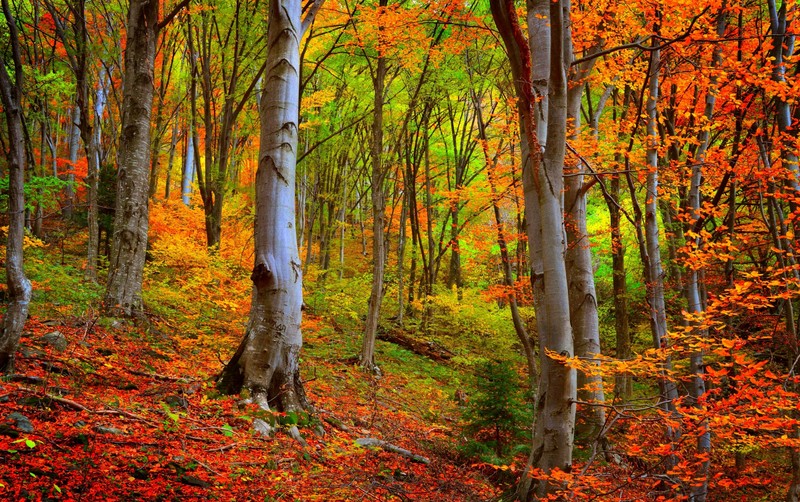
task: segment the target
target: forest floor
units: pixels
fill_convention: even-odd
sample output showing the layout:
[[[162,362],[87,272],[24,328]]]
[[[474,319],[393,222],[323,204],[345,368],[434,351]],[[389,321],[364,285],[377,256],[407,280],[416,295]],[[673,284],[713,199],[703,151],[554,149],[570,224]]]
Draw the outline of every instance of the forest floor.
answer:
[[[419,387],[412,393],[403,392],[413,383],[402,375],[388,374],[378,379],[368,376],[347,361],[325,361],[306,356],[306,390],[318,412],[316,421],[306,424],[305,417],[284,416],[265,417],[263,411],[237,404],[238,397],[220,396],[213,389],[213,369],[220,367],[216,352],[199,338],[168,335],[167,326],[150,325],[147,330],[116,319],[106,328],[91,319],[50,320],[33,318],[28,322],[19,355],[16,374],[0,384],[0,489],[0,499],[127,500],[164,500],[202,498],[233,500],[488,500],[498,495],[481,470],[453,458],[451,445],[457,432],[458,410],[440,390],[429,388],[429,399],[419,399]],[[255,417],[287,426],[300,421],[300,431],[309,445],[304,446],[281,431],[268,438],[252,428]],[[431,459],[428,466],[397,454],[356,444],[356,438],[378,438]],[[304,333],[310,345],[336,343],[307,328]],[[234,347],[237,335],[219,334]],[[315,424],[323,425],[325,436],[317,435]],[[312,376],[325,371],[325,379]]]
[[[165,317],[157,312],[137,321],[99,317],[89,300],[83,310],[75,303],[87,299],[78,268],[63,271],[63,246],[60,265],[57,250],[34,250],[32,273],[37,294],[21,343],[15,373],[0,382],[0,500],[176,500],[209,499],[228,500],[492,500],[501,494],[496,481],[508,474],[485,464],[475,464],[457,453],[461,410],[454,397],[448,369],[390,343],[379,342],[379,355],[387,363],[380,378],[361,372],[352,362],[354,343],[342,344],[342,336],[354,342],[361,333],[350,333],[312,311],[304,316],[303,374],[307,393],[317,412],[314,416],[281,415],[238,404],[240,396],[219,396],[214,387],[214,378],[242,337],[245,305],[213,325]],[[358,438],[377,438],[430,459],[427,465],[398,454],[356,444]],[[265,437],[252,427],[257,417],[277,425],[278,433]],[[295,422],[308,444],[304,446],[286,432]],[[196,298],[182,298],[199,310],[211,308]]]

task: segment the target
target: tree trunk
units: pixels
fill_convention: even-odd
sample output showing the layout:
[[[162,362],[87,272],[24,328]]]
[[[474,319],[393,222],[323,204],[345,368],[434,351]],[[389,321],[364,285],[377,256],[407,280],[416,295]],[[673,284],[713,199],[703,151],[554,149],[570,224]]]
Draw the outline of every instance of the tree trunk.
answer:
[[[23,257],[24,217],[24,179],[26,158],[25,153],[24,122],[21,103],[23,71],[20,54],[17,28],[7,0],[2,0],[2,6],[8,30],[8,35],[13,61],[7,61],[5,57],[0,62],[0,93],[8,130],[9,146],[8,159],[8,223],[5,265],[9,304],[4,317],[0,334],[0,372],[5,374],[14,372],[15,357],[22,331],[27,317],[32,287],[24,272]],[[7,69],[13,66],[14,70],[13,83]]]
[[[547,351],[569,357],[575,355],[569,309],[569,290],[566,273],[562,198],[564,161],[567,130],[567,91],[563,33],[564,27],[562,8],[570,8],[561,2],[535,1],[530,4],[529,19],[530,47],[525,41],[512,0],[492,0],[491,6],[494,19],[508,52],[519,103],[523,157],[523,180],[534,293],[536,300],[537,323],[541,347],[541,372],[532,451],[515,496],[524,500],[554,492],[559,486],[533,478],[529,473],[534,466],[549,474],[555,470],[571,471],[574,433],[576,386],[575,370],[551,358]],[[545,69],[544,60],[550,64],[547,73],[548,101],[545,112],[542,102],[535,96],[540,91]],[[546,128],[546,147],[539,144],[540,133]],[[536,119],[547,116],[547,124]],[[537,68],[532,68],[532,61],[537,61]]]
[[[373,276],[360,359],[360,364],[365,370],[373,371],[377,369],[374,359],[375,341],[383,296],[383,286],[385,266],[385,206],[383,152],[383,112],[385,79],[387,70],[385,57],[378,55],[375,71],[372,77],[373,82],[374,100],[372,132],[372,154],[371,195],[373,214]],[[384,7],[388,4],[388,0],[380,0],[380,6]]]
[[[598,357],[601,353],[597,302],[591,249],[587,226],[586,197],[586,187],[584,183],[585,163],[577,157],[571,157],[565,171],[565,210],[567,242],[566,266],[569,288],[570,318],[575,340],[575,355],[590,361],[592,365],[600,367]],[[594,404],[578,408],[578,433],[582,441],[590,442],[597,440],[604,442],[606,419],[604,404],[605,398],[602,376],[579,372],[577,376],[578,400]],[[569,70],[570,86],[567,95],[567,120],[571,127],[570,138],[575,140],[579,137],[581,122],[580,108],[583,91],[582,82],[592,70],[592,63],[585,63]],[[563,37],[567,64],[571,64],[573,57],[571,30],[566,28]],[[567,1],[564,11],[568,27],[570,18]]]
[[[620,182],[619,175],[612,175],[610,186],[611,195],[615,199],[608,202],[611,232],[614,309],[616,341],[616,358],[623,361],[631,358],[631,339],[629,326],[628,299],[625,262],[625,249],[622,242],[620,199]],[[622,403],[627,403],[632,395],[632,384],[631,377],[627,375],[620,375],[615,378],[615,394]]]
[[[81,118],[80,107],[76,104],[72,108],[68,131],[68,140],[70,169],[67,175],[66,198],[63,214],[64,218],[68,220],[73,218],[75,193],[74,187],[75,179],[74,170],[78,159],[80,136],[80,130],[79,125]]]
[[[191,119],[186,133],[186,149],[184,157],[181,184],[181,198],[183,203],[188,206],[191,202],[192,182],[194,177],[195,167],[195,152],[194,139],[193,122]]]
[[[646,104],[647,130],[646,160],[647,172],[645,191],[644,235],[640,235],[640,248],[646,288],[646,292],[654,349],[666,348],[669,344],[667,337],[667,323],[662,262],[659,238],[658,208],[659,194],[658,188],[659,180],[658,150],[659,142],[657,105],[660,91],[659,80],[661,60],[659,49],[650,52],[649,71],[649,90]],[[665,355],[663,373],[659,376],[660,406],[665,412],[675,412],[675,401],[678,397],[676,384],[669,380],[668,374],[672,366],[669,356]],[[667,436],[672,441],[677,440],[679,432],[667,426]],[[626,172],[632,199],[634,194],[630,172]],[[674,465],[676,458],[670,457],[667,462],[669,466]],[[641,213],[635,207],[634,212]]]
[[[122,121],[117,176],[117,198],[113,230],[112,252],[109,262],[109,275],[104,299],[105,309],[130,315],[142,309],[141,293],[148,234],[148,207],[150,160],[150,135],[155,57],[158,32],[159,1],[155,0],[131,0],[128,22],[123,83]]]
[[[302,344],[301,325],[302,289],[302,272],[297,245],[295,204],[296,155],[299,109],[299,42],[301,38],[301,0],[271,0],[269,5],[268,52],[266,87],[271,90],[263,95],[260,108],[261,130],[259,161],[256,177],[255,263],[251,278],[254,284],[250,316],[245,336],[239,348],[218,379],[218,388],[227,394],[249,389],[252,400],[265,409],[272,407],[282,411],[309,409],[299,372],[299,356]]]
[[[543,273],[539,279],[546,294],[542,301],[546,314],[545,324],[540,332],[542,351],[542,372],[548,374],[546,387],[540,390],[545,402],[537,411],[537,420],[542,422],[541,456],[536,466],[549,473],[556,469],[566,472],[571,471],[574,434],[576,386],[576,371],[568,366],[552,359],[546,354],[548,350],[560,355],[570,357],[575,355],[570,317],[569,286],[567,282],[565,256],[565,241],[562,204],[563,178],[567,131],[567,88],[562,33],[565,28],[562,15],[563,0],[550,3],[551,40],[547,138],[547,145],[540,161],[533,164],[532,168],[538,169],[539,193],[539,206],[542,242],[547,243],[542,250]],[[541,483],[536,491],[543,496],[557,487],[549,483]]]
[[[164,199],[168,201],[171,194],[172,174],[176,148],[180,135],[179,120],[176,119],[172,130],[170,147],[169,151],[165,184]]]

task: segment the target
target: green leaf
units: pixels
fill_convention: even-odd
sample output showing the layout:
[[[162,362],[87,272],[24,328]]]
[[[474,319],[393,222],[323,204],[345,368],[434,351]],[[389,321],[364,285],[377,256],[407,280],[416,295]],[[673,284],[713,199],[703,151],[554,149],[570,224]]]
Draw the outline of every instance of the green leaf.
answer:
[[[31,449],[35,448],[36,444],[35,441],[29,439],[25,439],[25,444]]]
[[[233,427],[226,423],[222,427],[223,431],[221,432],[227,437],[232,437],[233,435]]]
[[[54,488],[58,493],[62,493],[62,491],[60,487],[58,485],[54,484]]]

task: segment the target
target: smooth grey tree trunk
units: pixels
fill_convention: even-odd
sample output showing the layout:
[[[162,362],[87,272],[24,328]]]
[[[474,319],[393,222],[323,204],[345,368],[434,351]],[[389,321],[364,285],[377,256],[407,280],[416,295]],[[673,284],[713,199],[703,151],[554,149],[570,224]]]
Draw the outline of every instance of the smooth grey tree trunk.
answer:
[[[224,393],[236,393],[244,389],[249,390],[251,399],[264,409],[275,408],[280,411],[304,410],[310,408],[300,376],[299,356],[302,344],[301,324],[302,292],[302,271],[297,243],[295,197],[299,103],[300,39],[310,20],[301,23],[301,0],[271,0],[269,5],[268,52],[265,86],[271,90],[262,95],[260,111],[261,125],[259,159],[256,178],[255,262],[251,278],[254,284],[249,322],[240,346],[219,377],[218,386]]]
[[[546,351],[563,356],[571,357],[575,355],[570,315],[569,288],[567,281],[565,255],[566,238],[564,231],[562,194],[567,131],[567,94],[566,63],[564,59],[563,32],[563,1],[550,2],[551,44],[548,107],[547,144],[539,166],[539,207],[541,222],[543,248],[542,252],[543,274],[541,278],[546,295],[543,302],[547,315],[546,324],[540,334],[542,350],[542,372],[549,374],[545,391],[543,407],[537,411],[537,420],[542,421],[541,456],[536,466],[549,473],[556,468],[568,473],[571,469],[574,435],[576,386],[576,370],[551,358]],[[542,496],[556,488],[551,483],[539,483],[537,493]]]
[[[706,156],[710,142],[710,131],[704,124],[699,135],[699,145],[692,161],[692,172],[689,193],[690,224],[696,224],[701,219],[701,187]],[[712,123],[716,100],[718,76],[714,71],[722,62],[722,46],[716,45],[712,53],[711,71],[709,79],[709,86],[706,92],[704,111],[703,115],[707,124]],[[689,390],[692,405],[699,406],[699,401],[706,391],[704,377],[703,351],[699,350],[690,354],[690,372],[693,376]],[[687,312],[697,316],[704,312],[705,308],[699,281],[700,271],[690,266],[687,272],[686,296],[687,300]],[[702,483],[693,484],[689,499],[694,502],[705,502],[707,497],[710,460],[701,461],[695,480],[702,479]],[[698,425],[703,432],[699,436],[697,442],[698,455],[708,455],[711,448],[710,430],[707,421]],[[727,24],[725,8],[727,2],[723,2],[717,17],[716,35],[723,38]],[[694,335],[702,339],[708,338],[708,330],[694,325]],[[702,246],[702,239],[697,231],[694,245],[697,249]]]
[[[658,349],[668,347],[666,309],[664,293],[664,275],[659,237],[658,208],[659,192],[658,188],[659,180],[658,151],[659,142],[657,105],[660,91],[659,80],[661,60],[660,50],[653,50],[650,55],[649,86],[648,98],[645,106],[647,119],[647,137],[646,156],[647,174],[645,188],[644,241],[642,257],[648,307],[654,348]],[[664,357],[664,371],[659,379],[660,397],[660,407],[666,412],[675,412],[675,401],[678,397],[676,384],[667,377],[672,365],[669,356]],[[676,440],[679,432],[668,427],[667,433],[670,440]],[[676,459],[670,459],[667,463],[672,464]]]
[[[181,187],[181,198],[183,203],[188,206],[190,204],[192,188],[192,181],[194,177],[195,155],[193,125],[190,120],[189,129],[187,130],[186,145],[186,152],[185,152],[182,172]]]
[[[541,497],[558,489],[558,485],[529,476],[530,469],[535,466],[547,473],[557,470],[571,471],[575,420],[576,370],[552,358],[550,354],[574,357],[573,333],[570,321],[569,296],[565,261],[566,241],[563,218],[563,174],[567,132],[567,84],[563,34],[565,29],[563,11],[570,6],[562,2],[534,1],[529,6],[529,44],[525,43],[512,0],[492,0],[491,6],[494,19],[508,52],[519,101],[522,134],[528,141],[521,144],[523,152],[523,179],[534,291],[541,352],[541,377],[538,394],[532,452],[516,493],[517,499],[528,500],[536,496]],[[548,100],[546,112],[535,94],[542,84],[542,58],[550,62],[546,80]],[[545,146],[541,145],[535,132],[545,128],[535,114],[547,117]],[[537,67],[532,67],[532,61],[537,61]]]
[[[147,246],[149,219],[148,204],[150,165],[150,136],[154,71],[159,18],[159,2],[155,0],[131,0],[127,28],[127,39],[123,85],[122,120],[118,159],[116,209],[113,228],[112,251],[109,262],[109,274],[104,300],[105,307],[108,311],[131,315],[143,309],[141,295],[144,265]]]
[[[585,175],[587,167],[584,161],[573,155],[565,167],[565,210],[567,242],[566,265],[569,288],[570,314],[575,343],[575,355],[589,361],[595,366],[601,366],[598,357],[601,353],[598,310],[592,255],[587,225],[587,208]],[[604,406],[605,397],[602,376],[577,372],[578,400],[589,404],[578,407],[578,434],[581,441],[589,442],[597,440],[603,443],[606,423],[606,415]],[[569,72],[570,85],[567,95],[567,118],[570,129],[570,139],[578,139],[581,125],[581,103],[584,87],[582,83],[593,69],[593,59],[578,66],[572,66]],[[571,65],[573,53],[571,30],[566,28],[563,36],[566,62]],[[564,14],[566,25],[570,26],[569,1],[565,1]]]
[[[8,162],[8,224],[5,266],[9,301],[0,332],[0,373],[11,373],[14,369],[16,352],[27,315],[33,286],[24,274],[23,253],[24,223],[24,179],[26,159],[23,116],[21,103],[23,71],[16,24],[7,0],[3,0],[2,5],[7,27],[12,60],[8,62],[4,56],[0,62],[0,95],[8,130],[9,145]],[[7,69],[14,68],[13,80]],[[5,56],[8,51],[0,51]]]

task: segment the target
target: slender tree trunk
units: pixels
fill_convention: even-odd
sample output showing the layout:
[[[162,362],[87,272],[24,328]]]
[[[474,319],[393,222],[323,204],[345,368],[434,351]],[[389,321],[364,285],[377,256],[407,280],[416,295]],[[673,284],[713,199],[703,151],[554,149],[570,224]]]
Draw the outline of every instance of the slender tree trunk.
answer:
[[[659,239],[658,207],[659,193],[658,187],[659,181],[658,150],[659,142],[657,105],[660,91],[659,80],[661,60],[659,49],[650,52],[649,71],[649,90],[646,104],[647,130],[646,164],[648,168],[645,187],[644,235],[640,235],[640,247],[645,279],[647,300],[654,348],[658,349],[668,347],[666,308],[664,293],[664,277]],[[664,356],[664,370],[659,379],[660,399],[660,407],[666,412],[675,413],[675,401],[678,396],[676,384],[668,378],[668,374],[672,367],[669,355]],[[679,431],[667,426],[667,436],[672,442],[678,439]],[[626,173],[632,196],[634,195],[630,173]],[[677,460],[671,456],[668,460],[668,465],[672,465]]]
[[[95,134],[90,134],[88,141],[83,134],[86,145],[87,167],[87,214],[88,228],[87,261],[85,272],[85,279],[92,281],[97,281],[97,263],[100,231],[99,224],[99,209],[98,205],[99,183],[99,176],[100,170],[98,162],[99,157],[97,140]]]
[[[68,131],[68,141],[70,169],[67,175],[66,199],[63,214],[64,218],[68,220],[73,218],[75,193],[74,188],[75,179],[74,170],[77,163],[80,144],[80,128],[79,126],[81,118],[80,106],[76,104],[72,108]]]
[[[346,214],[348,195],[347,186],[349,162],[346,161],[344,165],[344,172],[342,178],[342,197],[340,205],[338,217],[339,243],[339,265],[338,278],[343,280],[344,274],[345,258]]]
[[[631,339],[629,326],[628,299],[625,260],[625,249],[622,241],[620,199],[620,182],[619,175],[612,175],[610,186],[611,195],[614,200],[608,202],[611,232],[613,282],[616,343],[616,358],[623,361],[631,358]],[[631,377],[627,375],[618,375],[615,379],[615,394],[623,403],[627,403],[632,395],[632,384]]]
[[[156,197],[158,181],[160,174],[160,168],[161,136],[158,132],[164,127],[163,121],[164,121],[162,100],[159,99],[156,113],[156,120],[153,137],[151,141],[151,149],[150,158],[151,166],[150,170],[148,195],[152,198]]]
[[[117,172],[117,194],[111,257],[109,261],[109,274],[104,301],[106,310],[130,315],[142,309],[141,293],[148,234],[148,207],[150,160],[150,132],[153,95],[153,82],[159,17],[159,2],[155,0],[131,0],[127,30],[127,41],[123,82],[122,125],[119,149],[119,164]]]
[[[183,203],[188,206],[191,200],[192,185],[195,169],[195,153],[194,138],[195,134],[193,130],[193,122],[190,118],[190,120],[186,134],[186,149],[183,158],[183,164],[181,184],[181,198]]]
[[[176,119],[172,130],[170,147],[169,151],[165,186],[164,199],[168,201],[171,194],[172,174],[176,149],[180,136],[179,121]]]
[[[300,67],[299,44],[301,37],[301,0],[271,0],[269,5],[268,60],[265,86],[271,90],[263,95],[260,108],[261,134],[258,169],[256,175],[255,263],[251,277],[254,283],[250,317],[244,338],[238,350],[219,377],[218,386],[223,392],[234,393],[248,388],[252,400],[265,409],[272,407],[282,411],[309,409],[300,375],[299,358],[301,347],[302,270],[297,245],[295,203],[296,155],[299,109],[299,71]]]
[[[404,274],[405,270],[404,265],[406,245],[406,229],[408,218],[408,197],[409,193],[407,187],[409,180],[405,179],[401,205],[401,210],[399,226],[398,245],[397,253],[398,293],[397,297],[398,305],[398,309],[396,319],[397,324],[401,326],[403,325],[405,309],[405,279]]]
[[[565,210],[567,242],[567,250],[565,258],[569,290],[570,316],[575,342],[575,355],[590,361],[593,366],[600,367],[598,357],[601,353],[597,302],[591,249],[587,225],[587,215],[586,186],[584,182],[585,163],[577,157],[571,157],[565,171]],[[598,440],[603,443],[606,423],[604,386],[602,376],[590,373],[577,372],[578,400],[595,404],[578,408],[579,437],[584,441]],[[592,70],[592,64],[585,64],[572,68],[569,73],[571,85],[567,93],[567,120],[571,127],[570,138],[575,140],[579,137],[581,122],[580,106],[584,87],[582,82]],[[566,28],[563,36],[567,65],[573,60],[571,29]],[[568,27],[570,22],[568,0],[563,11]]]
[[[8,164],[8,223],[5,266],[9,302],[2,324],[0,335],[0,373],[6,374],[14,371],[15,357],[22,331],[27,317],[32,287],[24,272],[23,255],[24,221],[24,180],[26,159],[23,116],[21,103],[23,70],[21,61],[17,27],[7,0],[2,0],[2,4],[13,61],[6,61],[6,51],[0,52],[4,56],[0,62],[0,96],[6,120],[9,141]],[[14,68],[13,81],[6,68]]]
[[[373,82],[374,100],[372,132],[372,156],[371,195],[373,214],[373,276],[360,359],[360,366],[372,372],[377,369],[374,359],[375,341],[383,296],[385,263],[385,205],[383,153],[383,112],[385,79],[387,70],[385,57],[379,55],[372,78]],[[380,6],[384,7],[388,4],[388,0],[380,0]]]

